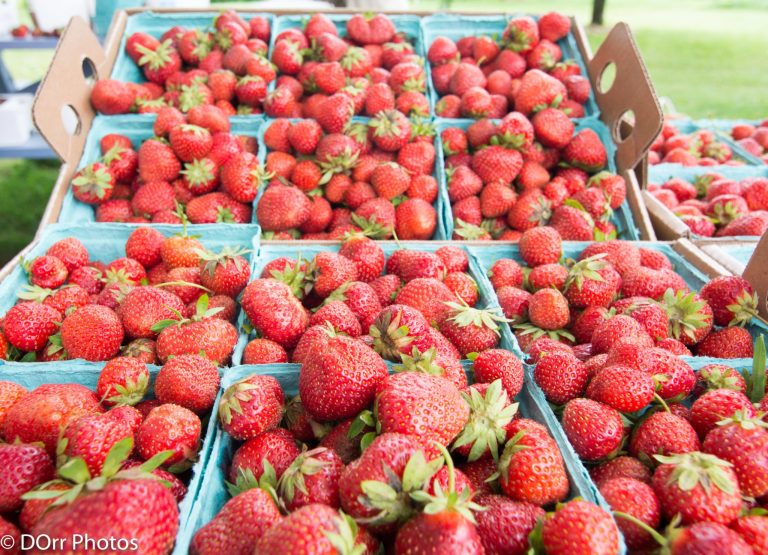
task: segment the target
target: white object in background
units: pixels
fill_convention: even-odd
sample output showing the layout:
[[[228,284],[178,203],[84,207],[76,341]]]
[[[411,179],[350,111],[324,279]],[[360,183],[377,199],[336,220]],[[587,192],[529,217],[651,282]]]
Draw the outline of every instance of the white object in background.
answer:
[[[74,16],[78,16],[88,21],[91,15],[90,10],[91,6],[89,0],[28,0],[29,9],[33,16],[36,23],[42,31],[49,32],[66,27],[70,20]]]
[[[12,29],[19,25],[17,0],[0,0],[0,36],[10,35]]]
[[[21,145],[28,141],[32,130],[31,109],[33,95],[30,94],[0,95],[0,127],[3,131],[0,135],[0,147],[13,146]]]
[[[298,10],[313,11],[325,9],[331,9],[335,6],[329,2],[314,0],[268,0],[257,2],[250,2],[238,4],[238,8],[250,10],[264,11],[275,10]]]
[[[210,0],[146,0],[146,7],[153,8],[184,8],[195,9],[208,7],[210,4]]]
[[[348,0],[346,8],[375,12],[386,10],[394,12],[401,11],[405,11],[409,10],[409,0]]]

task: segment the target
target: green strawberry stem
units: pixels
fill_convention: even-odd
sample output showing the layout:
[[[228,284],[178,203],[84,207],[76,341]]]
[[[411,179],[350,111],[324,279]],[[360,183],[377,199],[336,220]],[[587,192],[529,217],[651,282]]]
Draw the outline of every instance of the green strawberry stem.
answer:
[[[667,413],[671,412],[669,407],[668,405],[663,398],[660,397],[658,393],[654,392],[654,397],[653,397],[662,407]]]
[[[668,546],[668,540],[657,531],[632,515],[618,511],[613,511],[614,517],[622,518],[636,525],[645,531],[662,547]]]

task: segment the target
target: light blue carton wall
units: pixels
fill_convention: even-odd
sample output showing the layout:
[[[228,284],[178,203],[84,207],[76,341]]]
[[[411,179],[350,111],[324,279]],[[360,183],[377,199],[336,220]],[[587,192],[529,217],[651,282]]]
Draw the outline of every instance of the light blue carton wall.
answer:
[[[55,242],[68,237],[74,237],[80,240],[88,250],[91,260],[104,262],[108,262],[125,255],[125,242],[135,228],[120,224],[76,225],[51,224],[45,228],[40,238],[26,257],[32,259],[43,254]],[[250,261],[258,248],[259,230],[257,225],[225,226],[210,224],[195,226],[190,234],[198,235],[204,247],[218,252],[225,246],[239,247],[252,250],[244,256]],[[16,303],[18,290],[29,281],[22,267],[17,266],[6,279],[0,282],[0,314],[3,314]],[[182,225],[155,225],[154,227],[167,237],[182,231]],[[0,361],[0,367],[17,366],[23,368],[30,367],[30,363]],[[62,363],[52,362],[46,363],[53,367]]]
[[[53,363],[29,363],[22,366],[4,366],[0,368],[0,379],[15,382],[30,390],[44,384],[75,383],[95,390],[100,373],[105,363],[93,363],[78,360]],[[179,505],[179,533],[173,555],[185,555],[188,551],[180,546],[185,545],[184,532],[188,528],[195,500],[200,488],[216,436],[216,419],[212,418],[207,422],[203,421],[203,428],[201,433],[202,445],[198,458],[191,470],[191,476],[187,494]],[[159,370],[157,366],[150,366],[150,393],[154,387],[154,380]],[[216,402],[221,394],[219,390]]]
[[[519,13],[503,15],[465,15],[438,13],[422,18],[421,23],[424,46],[427,51],[436,37],[445,36],[455,41],[466,36],[476,36],[483,35],[500,38],[510,18],[524,14]],[[572,59],[578,63],[583,76],[588,77],[587,69],[573,34],[569,33],[566,37],[558,42],[563,54],[563,60]],[[585,106],[585,116],[599,116],[600,112],[594,97],[594,93],[590,91],[590,97]],[[430,87],[430,103],[433,107],[439,98],[433,86],[431,74],[431,64],[427,63],[427,69]],[[534,19],[538,20],[538,16],[533,15]]]
[[[449,238],[453,235],[454,222],[450,200],[448,196],[447,178],[445,172],[445,160],[440,133],[447,128],[456,127],[466,130],[474,121],[466,119],[456,120],[440,118],[436,119],[437,132],[436,145],[438,156],[437,163],[439,175],[439,194],[442,199],[442,206],[445,211],[443,219],[447,226],[443,233]],[[607,127],[597,118],[574,119],[576,126],[575,132],[585,129],[591,129],[597,133],[608,154],[608,164],[607,169],[616,174],[615,156],[616,149]],[[629,240],[639,240],[639,232],[635,224],[629,204],[626,200],[614,213],[612,220],[617,229],[618,238]],[[497,124],[500,120],[494,120]]]
[[[698,291],[709,281],[708,277],[692,265],[684,260],[669,244],[660,242],[647,242],[637,241],[632,243],[639,247],[660,251],[666,255],[672,263],[674,269],[685,281],[692,291]],[[470,254],[486,272],[493,264],[497,260],[501,258],[511,258],[522,263],[518,244],[502,245],[493,245],[492,243],[487,246],[472,245],[469,250]],[[585,242],[564,242],[562,246],[563,258],[578,259],[579,254],[591,243]],[[768,326],[757,319],[753,319],[747,328],[755,339],[761,334],[768,333]],[[721,359],[727,364],[727,359]]]
[[[149,11],[136,14],[129,16],[120,44],[116,60],[110,77],[121,81],[136,82],[142,82],[146,81],[142,72],[125,51],[125,44],[128,37],[136,32],[144,32],[159,39],[162,34],[174,26],[181,26],[187,29],[208,29],[213,27],[213,19],[219,15],[218,11],[213,10],[208,12],[188,13],[160,13]],[[270,22],[270,27],[274,27],[274,15],[257,11],[244,11],[238,10],[239,14],[247,20],[257,16],[266,17]]]
[[[317,243],[297,242],[293,243],[277,242],[264,242],[258,249],[256,256],[254,256],[251,269],[252,279],[256,279],[260,276],[265,265],[272,260],[282,257],[297,259],[300,255],[303,260],[309,261],[320,252],[339,252],[340,243]],[[494,291],[487,279],[484,269],[470,256],[470,263],[469,272],[477,283],[479,294],[478,307],[499,307],[498,300]],[[246,316],[243,310],[238,319],[238,328],[240,332],[240,339],[233,355],[233,364],[240,364],[242,360],[242,354],[250,337],[243,332]],[[515,338],[505,324],[501,326],[500,346],[513,352],[518,356],[522,356]],[[415,242],[408,242],[407,249],[432,252],[449,243],[433,242]],[[397,243],[390,241],[377,242],[388,258],[395,251],[401,248]],[[468,252],[466,246],[459,244],[454,244],[461,248]]]
[[[98,115],[95,119],[88,135],[81,159],[78,164],[78,169],[97,161],[101,158],[100,140],[107,134],[116,133],[127,136],[137,150],[143,141],[154,136],[153,127],[155,116],[139,116],[131,115],[109,116]],[[74,198],[70,185],[63,201],[58,221],[62,223],[78,223],[95,222],[95,207],[81,202]],[[265,120],[260,116],[231,118],[231,132],[236,135],[243,135],[256,138],[259,146],[258,159],[263,163],[266,148],[263,143],[262,126]],[[226,226],[238,224],[223,224]],[[128,226],[137,224],[123,224]],[[195,224],[194,229],[200,227]]]
[[[190,517],[190,526],[189,541],[200,528],[213,519],[230,497],[225,485],[231,460],[238,443],[218,427],[212,450],[198,496]],[[608,506],[602,498],[583,465],[568,442],[562,443],[562,429],[548,408],[542,396],[531,388],[526,385],[516,399],[520,404],[519,410],[524,417],[533,419],[545,425],[553,437],[557,441],[563,455],[571,487],[569,498],[580,497],[598,503],[607,510]],[[298,394],[298,385],[299,365],[282,364],[278,365],[239,366],[228,370],[221,384],[223,389],[244,378],[254,374],[270,375],[278,379],[288,397]],[[464,362],[465,369],[471,376],[471,363]],[[622,539],[621,553],[626,552]],[[186,548],[179,541],[178,548]]]
[[[398,33],[404,33],[413,45],[415,53],[420,56],[425,57],[427,48],[423,41],[421,25],[419,16],[402,14],[389,15]],[[270,60],[276,37],[285,30],[294,28],[303,29],[305,23],[309,18],[311,14],[291,15],[276,16],[272,32],[270,44]],[[349,37],[346,30],[347,23],[353,14],[325,14],[332,21],[341,37]],[[426,96],[431,100],[431,84],[428,78]],[[430,117],[434,114],[434,104],[430,101]],[[275,81],[269,84],[270,91],[275,88]]]
[[[665,122],[676,128],[682,133],[689,134],[702,129],[708,129],[715,132],[719,140],[726,144],[732,149],[735,159],[740,159],[748,165],[755,166],[765,166],[761,159],[749,153],[734,141],[730,135],[729,130],[725,131],[717,128],[707,127],[707,120],[696,121],[687,119],[670,119]],[[710,170],[715,171],[728,166],[720,165],[708,166]]]
[[[715,173],[719,174],[726,178],[739,181],[751,178],[768,178],[768,166],[753,166],[749,165],[737,166],[718,166],[714,167],[702,166],[685,167],[679,164],[660,164],[648,166],[648,182],[660,185],[673,178],[680,178],[690,182],[700,175]],[[691,238],[712,241],[749,241],[756,242],[760,236],[706,237],[692,233]]]

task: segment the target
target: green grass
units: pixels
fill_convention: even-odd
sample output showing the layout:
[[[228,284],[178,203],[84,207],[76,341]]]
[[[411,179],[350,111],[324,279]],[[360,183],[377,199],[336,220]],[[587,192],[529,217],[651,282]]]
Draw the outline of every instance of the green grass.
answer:
[[[0,266],[8,261],[31,240],[38,226],[58,172],[58,161],[0,160],[0,198],[4,199],[0,204]]]
[[[626,21],[631,25],[659,96],[670,98],[678,111],[695,118],[707,117],[761,119],[768,116],[768,72],[764,71],[766,62],[765,31],[768,27],[768,0],[642,0],[607,0],[604,28],[588,29],[590,42],[595,49],[612,25],[618,21]],[[32,239],[57,173],[56,163],[28,161],[0,161],[0,198],[7,200],[0,203],[0,263],[5,262]],[[449,8],[460,11],[511,12],[541,13],[555,9],[576,16],[586,25],[591,17],[591,0],[454,0]],[[49,63],[51,53],[28,51],[7,53],[8,65],[20,81],[31,81],[40,77]],[[411,0],[411,9],[435,11],[447,9],[441,0]]]

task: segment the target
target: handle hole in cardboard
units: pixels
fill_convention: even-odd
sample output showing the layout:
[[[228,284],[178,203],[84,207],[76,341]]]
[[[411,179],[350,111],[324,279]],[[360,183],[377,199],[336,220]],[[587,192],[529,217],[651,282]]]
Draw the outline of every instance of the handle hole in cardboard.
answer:
[[[634,130],[636,123],[636,118],[633,110],[626,110],[617,120],[612,131],[614,139],[616,143],[621,143],[627,140]]]
[[[597,89],[602,94],[607,94],[611,90],[616,78],[616,64],[613,62],[609,62],[602,70],[597,80]]]
[[[62,106],[60,115],[63,126],[66,132],[71,135],[79,135],[82,129],[81,118],[73,106],[67,104],[67,105]]]
[[[97,80],[98,76],[95,64],[89,57],[85,57],[82,61],[81,69],[86,82],[91,83]]]

